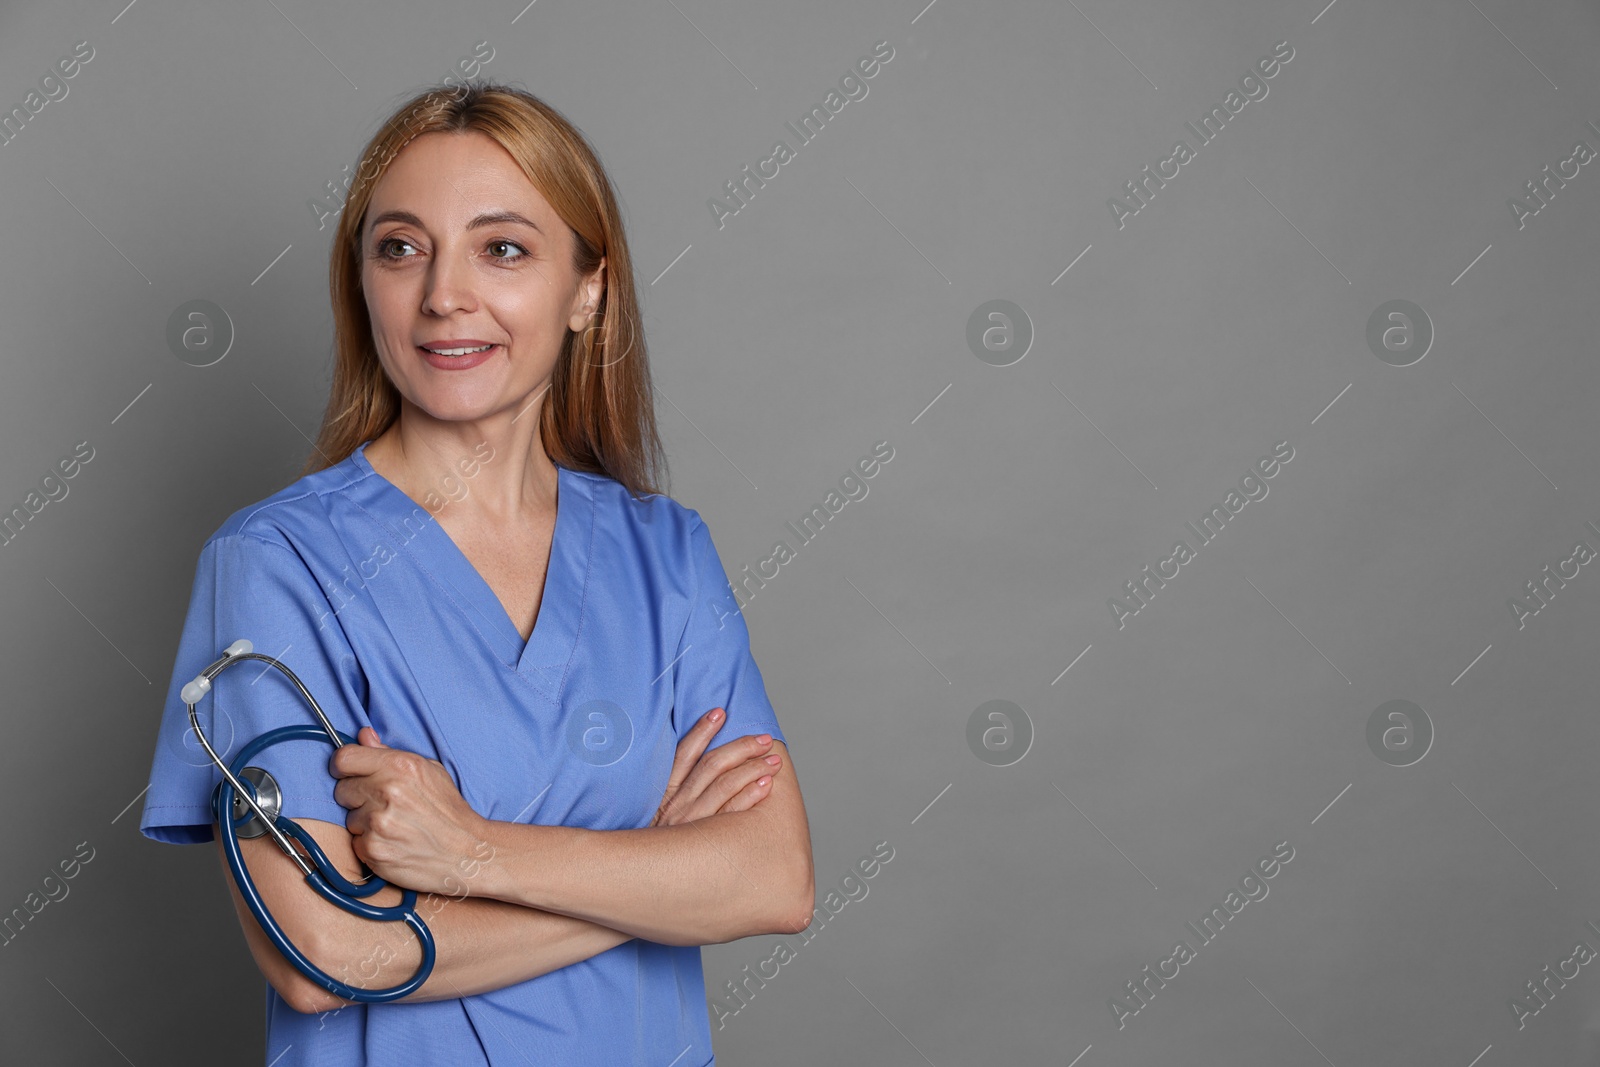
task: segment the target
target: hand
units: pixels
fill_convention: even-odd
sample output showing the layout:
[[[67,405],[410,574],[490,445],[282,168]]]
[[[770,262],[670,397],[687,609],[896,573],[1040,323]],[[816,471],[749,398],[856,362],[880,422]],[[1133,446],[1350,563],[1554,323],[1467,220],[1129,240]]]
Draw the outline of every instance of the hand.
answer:
[[[417,891],[454,896],[465,895],[462,876],[469,878],[494,855],[483,831],[486,821],[469,807],[441,763],[411,752],[384,746],[373,728],[364,726],[358,734],[358,744],[337,748],[330,760],[330,773],[339,780],[333,793],[338,804],[350,810],[346,820],[355,855],[383,880]]]
[[[770,777],[764,786],[759,779],[779,773],[782,758],[770,752],[771,740],[759,742],[756,736],[746,736],[723,745],[702,758],[702,753],[726,718],[722,708],[707,713],[685,736],[679,744],[662,803],[650,826],[675,825],[694,821],[721,812],[751,809],[770,793]]]

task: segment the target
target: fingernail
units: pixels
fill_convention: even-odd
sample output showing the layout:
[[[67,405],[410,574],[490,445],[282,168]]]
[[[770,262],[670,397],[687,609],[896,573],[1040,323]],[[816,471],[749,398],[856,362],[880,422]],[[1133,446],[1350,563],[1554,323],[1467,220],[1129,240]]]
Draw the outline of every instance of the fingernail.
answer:
[[[769,734],[760,734],[756,739],[759,743],[764,745],[772,741],[772,736]]]
[[[709,719],[713,722],[721,721],[724,712],[720,709],[716,709],[709,713]]]
[[[775,766],[781,763],[781,758],[776,755],[772,755],[765,758],[765,762]]]
[[[769,784],[771,780],[770,776],[764,776],[758,780],[756,784],[763,787]]]

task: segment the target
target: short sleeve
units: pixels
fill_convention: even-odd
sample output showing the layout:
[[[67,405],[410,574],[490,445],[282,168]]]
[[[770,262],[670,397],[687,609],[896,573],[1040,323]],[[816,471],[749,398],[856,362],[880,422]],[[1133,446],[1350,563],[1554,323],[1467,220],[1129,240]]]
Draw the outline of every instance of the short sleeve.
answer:
[[[213,839],[211,797],[222,777],[193,733],[180,691],[238,638],[249,639],[255,652],[279,659],[303,682],[335,728],[354,738],[361,726],[369,724],[366,708],[367,687],[335,609],[300,554],[291,544],[247,534],[214,537],[202,548],[159,727],[140,829],[149,839],[186,845]],[[268,663],[250,659],[224,668],[196,705],[197,718],[213,748],[229,765],[242,748],[263,733],[285,725],[318,725],[313,711],[288,676]],[[282,815],[343,824],[347,813],[333,798],[335,782],[328,770],[333,746],[319,740],[297,740],[280,743],[258,754],[250,763],[272,773],[283,795]]]
[[[697,585],[674,667],[674,727],[680,740],[711,708],[724,707],[727,718],[713,738],[707,750],[748,735],[767,733],[787,745],[751,651],[747,626],[707,527],[696,513],[688,536]]]

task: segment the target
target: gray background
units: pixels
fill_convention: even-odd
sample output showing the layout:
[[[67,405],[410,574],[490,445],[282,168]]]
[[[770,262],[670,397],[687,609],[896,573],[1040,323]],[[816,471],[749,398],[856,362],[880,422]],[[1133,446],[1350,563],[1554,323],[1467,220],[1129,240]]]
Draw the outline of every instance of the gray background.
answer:
[[[483,75],[520,83],[566,113],[596,144],[625,201],[677,499],[703,512],[730,572],[754,562],[878,440],[895,458],[746,608],[756,655],[794,752],[814,837],[819,900],[881,839],[895,858],[713,1037],[724,1064],[1600,1064],[1600,975],[1589,965],[1519,1031],[1508,1001],[1600,922],[1593,848],[1597,595],[1589,566],[1520,629],[1507,601],[1600,525],[1593,431],[1598,163],[1589,164],[1520,230],[1506,202],[1581,139],[1600,149],[1600,15],[1592,3],[1502,0],[907,3],[344,4],[71,3],[0,6],[0,102],[9,108],[83,38],[96,55],[0,154],[0,505],[9,510],[83,439],[96,456],[0,555],[5,624],[0,913],[18,905],[82,841],[96,856],[0,955],[0,1058],[7,1062],[258,1063],[263,982],[248,958],[214,853],[145,841],[137,808],[200,542],[232,511],[292,481],[321,415],[330,373],[327,237],[308,208],[393,107],[487,40],[496,52]],[[1283,439],[1296,451],[1269,487],[1120,630],[1106,603]],[[1270,887],[1120,1030],[1108,1003],[1281,840],[1296,850]],[[856,100],[719,231],[705,201],[758,159],[880,39],[896,52]],[[1170,146],[1282,39],[1295,58],[1121,230],[1106,201]],[[167,315],[197,297],[225,307],[238,336],[216,366],[186,366],[165,345]],[[1367,317],[1394,298],[1421,305],[1437,333],[1421,362],[1394,368],[1366,345]],[[967,347],[967,318],[991,298],[1021,306],[1036,333],[1025,359],[997,368]],[[1421,706],[1437,734],[1421,762],[1392,767],[1366,744],[1370,714],[1396,698]],[[1024,759],[994,767],[967,746],[968,717],[995,698],[1019,704],[1035,733]],[[708,994],[771,954],[773,937],[705,948]]]

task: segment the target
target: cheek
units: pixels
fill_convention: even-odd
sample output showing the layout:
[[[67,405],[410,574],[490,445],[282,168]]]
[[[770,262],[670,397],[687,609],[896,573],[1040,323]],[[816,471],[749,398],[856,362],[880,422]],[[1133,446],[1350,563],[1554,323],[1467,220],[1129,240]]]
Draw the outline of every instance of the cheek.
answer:
[[[555,293],[552,287],[536,277],[533,281],[509,282],[483,294],[486,307],[492,317],[513,341],[516,348],[526,356],[552,357],[559,352],[568,330],[569,303]]]
[[[392,323],[399,317],[397,313],[413,302],[413,284],[406,279],[392,274],[381,275],[369,272],[363,276],[362,283],[369,314],[376,328],[385,322]]]
[[[386,365],[394,357],[403,357],[410,353],[410,340],[414,317],[411,311],[415,303],[405,291],[405,285],[392,278],[370,280],[363,278],[363,289],[371,330],[380,355]]]

